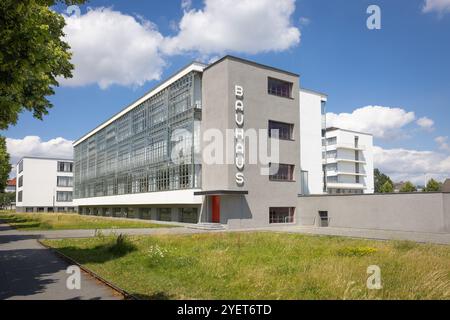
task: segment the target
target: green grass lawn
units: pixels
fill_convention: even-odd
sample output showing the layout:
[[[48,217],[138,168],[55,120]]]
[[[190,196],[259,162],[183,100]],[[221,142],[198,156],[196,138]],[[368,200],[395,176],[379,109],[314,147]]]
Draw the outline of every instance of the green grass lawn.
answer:
[[[59,250],[132,294],[149,299],[450,299],[450,246],[416,244],[409,242],[358,240],[348,238],[272,233],[214,233],[216,234],[142,236],[130,237],[118,244],[114,237],[100,237],[85,239],[45,240],[45,243]],[[366,286],[368,276],[366,268],[370,265],[377,265],[381,268],[382,290],[369,290]]]
[[[131,228],[151,228],[172,227],[174,226],[163,224],[156,224],[143,221],[125,220],[110,218],[88,216],[84,216],[76,214],[54,213],[13,213],[6,211],[0,211],[0,219],[17,229],[24,230],[56,230],[91,229]]]

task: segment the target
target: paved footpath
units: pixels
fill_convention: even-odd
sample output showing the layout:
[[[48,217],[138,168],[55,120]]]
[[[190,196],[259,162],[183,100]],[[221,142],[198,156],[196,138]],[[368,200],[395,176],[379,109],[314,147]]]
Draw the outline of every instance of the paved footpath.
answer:
[[[122,296],[118,294],[110,288],[89,275],[82,272],[81,277],[81,290],[69,290],[66,286],[66,282],[68,275],[66,271],[68,264],[50,250],[40,245],[37,241],[38,236],[15,230],[11,228],[6,224],[0,223],[0,300],[8,299],[39,300],[43,300],[90,299],[94,300],[101,299],[108,299],[113,300],[122,299]]]
[[[121,299],[123,298],[110,288],[86,273],[82,273],[81,284],[81,290],[69,290],[65,287],[68,275],[66,271],[69,264],[54,253],[49,249],[42,246],[36,239],[88,238],[96,236],[97,230],[20,231],[12,228],[0,221],[0,300],[7,299],[49,299],[53,300],[80,299]],[[207,232],[202,230],[179,227],[177,228],[153,228],[131,229],[116,229],[100,230],[104,234],[150,235],[167,234],[190,234]]]

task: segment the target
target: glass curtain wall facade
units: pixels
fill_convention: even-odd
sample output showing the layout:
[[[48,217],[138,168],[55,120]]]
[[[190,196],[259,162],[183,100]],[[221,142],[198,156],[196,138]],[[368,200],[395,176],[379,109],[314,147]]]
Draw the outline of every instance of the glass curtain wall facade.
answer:
[[[74,199],[152,192],[197,188],[201,188],[201,164],[194,164],[194,134],[195,122],[201,120],[201,73],[191,72],[156,94],[76,146],[74,150],[74,163],[75,167],[74,184]]]

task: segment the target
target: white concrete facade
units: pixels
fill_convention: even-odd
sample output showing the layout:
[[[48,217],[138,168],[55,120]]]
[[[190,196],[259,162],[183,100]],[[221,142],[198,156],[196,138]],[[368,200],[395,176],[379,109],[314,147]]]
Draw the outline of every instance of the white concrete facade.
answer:
[[[360,193],[374,193],[373,156],[373,136],[370,134],[337,128],[328,128],[326,131],[326,142],[323,148],[323,163],[326,169],[327,178],[326,183],[327,192],[333,194]]]
[[[25,157],[20,160],[16,166],[17,179],[16,200],[16,210],[23,212],[43,212],[74,211],[74,206],[72,201],[73,185],[73,160],[59,159]],[[62,163],[66,164],[61,171],[60,166]]]
[[[301,169],[300,186],[301,194],[305,195],[312,194],[320,194],[324,193],[324,177],[322,163],[322,144],[323,134],[325,127],[325,116],[324,107],[327,100],[327,96],[323,94],[303,89],[300,89],[300,146],[301,150],[300,155],[301,158],[300,163]]]

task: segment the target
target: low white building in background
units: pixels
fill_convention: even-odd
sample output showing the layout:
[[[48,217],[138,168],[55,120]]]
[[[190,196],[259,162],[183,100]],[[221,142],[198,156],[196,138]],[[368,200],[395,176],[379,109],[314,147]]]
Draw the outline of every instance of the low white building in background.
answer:
[[[72,201],[73,195],[73,160],[48,158],[24,157],[18,163],[16,167],[17,178],[16,199],[16,210],[19,212],[74,212],[75,208]]]
[[[374,193],[373,138],[371,134],[338,128],[332,127],[326,129],[326,139],[323,148],[323,163],[326,174],[326,189],[328,194],[351,194]]]
[[[16,178],[12,178],[14,179],[9,179],[7,180],[7,184],[5,188],[5,193],[15,193],[16,191]]]

